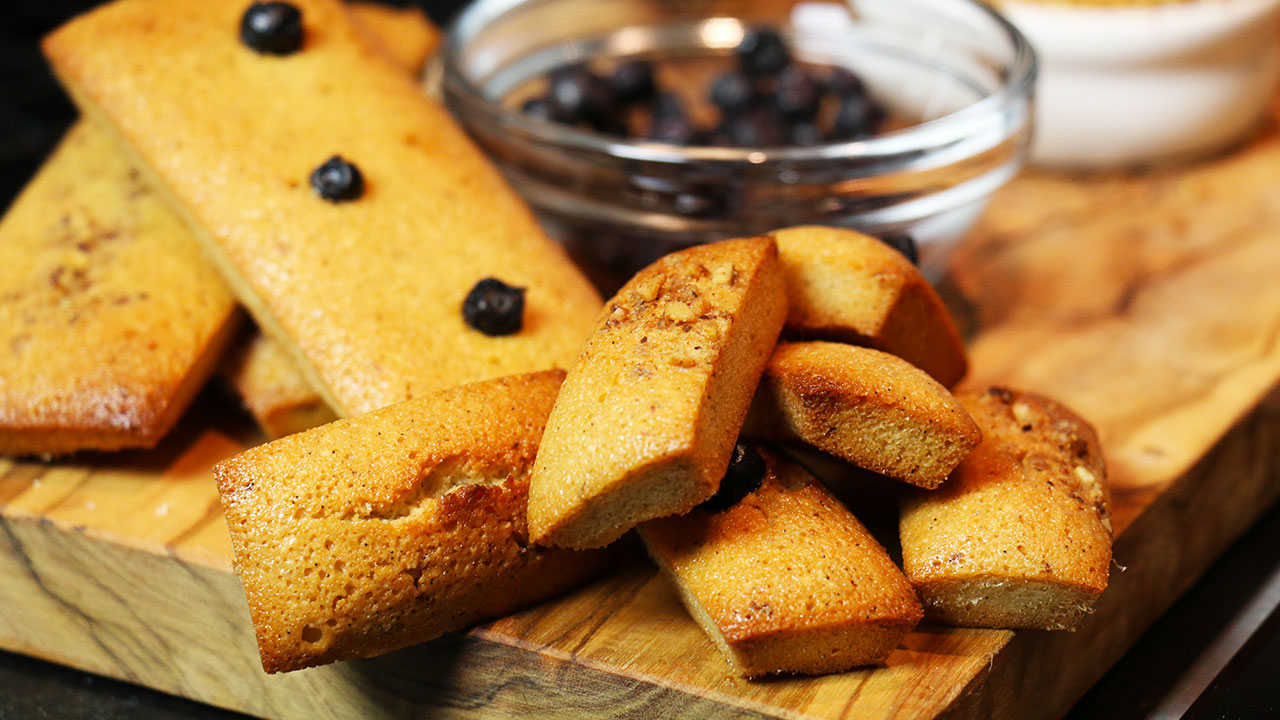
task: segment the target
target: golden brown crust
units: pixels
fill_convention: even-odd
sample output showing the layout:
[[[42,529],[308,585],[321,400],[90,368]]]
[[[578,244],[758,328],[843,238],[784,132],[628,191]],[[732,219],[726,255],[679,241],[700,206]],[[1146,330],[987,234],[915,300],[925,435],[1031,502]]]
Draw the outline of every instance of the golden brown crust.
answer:
[[[770,357],[743,433],[773,439],[803,441],[856,465],[925,488],[936,488],[981,439],[981,432],[965,410],[947,390],[921,370],[902,359],[877,350],[830,342],[779,343]]]
[[[904,503],[900,526],[905,569],[931,618],[950,624],[989,627],[1057,629],[1075,627],[1107,585],[1111,555],[1111,531],[1105,464],[1096,436],[1090,425],[1060,403],[1036,394],[991,387],[989,391],[958,396],[983,430],[984,439],[938,491],[913,493]]]
[[[967,361],[963,340],[937,293],[911,262],[878,239],[850,230],[830,227],[806,226],[774,231],[787,280],[790,309],[786,327],[789,335],[799,339],[833,340],[869,346],[901,357],[923,370],[947,387],[952,387],[966,374]]]
[[[357,26],[370,33],[370,40],[400,66],[414,76],[421,72],[426,61],[437,48],[441,40],[440,31],[427,18],[420,9],[415,7],[397,8],[375,2],[351,2],[346,6]]]
[[[246,592],[265,671],[278,672],[375,654],[422,641],[542,599],[571,587],[601,567],[603,555],[532,547],[527,540],[525,513],[527,472],[564,373],[550,371],[458,387],[277,440],[220,463],[214,470],[232,538],[235,566]]]
[[[283,57],[261,55],[242,45],[235,30],[245,6],[243,2],[187,0],[159,3],[119,0],[75,19],[45,39],[44,48],[61,79],[90,118],[112,128],[173,198],[233,291],[271,337],[284,343],[310,382],[340,414],[356,414],[445,387],[489,377],[571,364],[599,309],[598,296],[557,245],[545,236],[531,213],[440,106],[425,98],[415,82],[373,48],[334,0],[296,0],[304,15],[305,43],[299,52]],[[496,339],[467,327],[461,315],[462,300],[479,280],[491,276],[528,290],[522,331]],[[357,164],[365,179],[365,193],[355,201],[334,204],[318,198],[307,182],[312,170],[336,153]],[[200,93],[191,93],[190,78],[200,77]]]
[[[271,438],[277,438],[303,431],[337,419],[319,395],[309,386],[280,345],[263,335],[255,328],[250,326],[240,333],[235,346],[223,361],[220,372],[233,387],[262,430]]]
[[[0,222],[0,454],[61,453],[152,446],[165,435],[206,379],[238,320],[233,299],[218,276],[201,258],[178,217],[162,203],[105,134],[83,123],[73,128]]]
[[[921,608],[907,579],[861,524],[804,470],[769,453],[762,453],[769,468],[761,487],[724,512],[712,512],[699,508],[684,516],[653,520],[638,529],[652,557],[676,584],[687,607],[720,648],[738,675],[755,676],[777,673],[827,673],[882,662],[921,619]]]
[[[572,368],[550,419],[546,438],[531,479],[529,515],[531,531],[536,542],[577,548],[605,546],[644,520],[687,511],[716,492],[770,348],[774,345],[785,316],[786,303],[775,243],[767,237],[706,244],[666,256],[636,275],[607,305],[577,364]]]

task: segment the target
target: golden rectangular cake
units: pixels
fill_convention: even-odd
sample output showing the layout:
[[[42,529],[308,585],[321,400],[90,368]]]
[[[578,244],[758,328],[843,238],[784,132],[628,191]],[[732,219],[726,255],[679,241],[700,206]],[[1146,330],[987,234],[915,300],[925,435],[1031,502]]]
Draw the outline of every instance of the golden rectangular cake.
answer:
[[[765,362],[778,337],[787,308],[775,243],[768,237],[720,241],[669,254],[637,274],[608,303],[577,364],[572,367],[556,405],[531,480],[529,510],[531,533],[537,543],[580,548],[604,546],[644,520],[685,512],[714,493],[725,470]]]
[[[529,471],[564,372],[547,371],[460,386],[276,440],[218,464],[214,470],[231,536],[235,568],[245,589],[265,671],[288,671],[354,657],[370,656],[429,639],[484,618],[502,615],[567,589],[601,568],[605,555],[534,547],[528,540],[525,510]]]
[[[204,261],[180,218],[162,201],[107,134],[83,123],[74,126],[0,222],[0,454],[62,453],[152,446],[165,435],[211,372],[238,319],[234,300],[213,268]]]
[[[251,326],[237,338],[236,344],[221,364],[220,372],[231,385],[261,429],[271,438],[279,438],[333,421],[336,417],[315,391],[305,381],[279,343],[274,342]]]
[[[722,651],[735,673],[750,677],[780,673],[828,673],[885,661],[921,618],[921,608],[909,583],[884,550],[856,518],[802,468],[771,453],[761,452],[766,465],[759,486],[725,509],[699,507],[685,516],[659,519],[640,526],[639,532],[650,554],[676,586],[686,607]]]
[[[935,489],[981,440],[980,430],[960,403],[936,380],[901,358],[873,349],[831,342],[779,342],[768,361],[743,433],[777,441],[802,441],[860,467],[924,488]]]
[[[786,328],[789,337],[802,340],[831,340],[869,346],[900,357],[922,369],[946,387],[955,386],[967,371],[967,358],[962,337],[936,291],[908,259],[878,239],[849,229],[815,226],[803,226],[774,231],[786,276],[790,307]]]
[[[1105,462],[1093,427],[1061,403],[1037,394],[994,387],[985,392],[962,393],[959,398],[982,429],[985,438],[937,491],[915,491],[904,500],[900,524],[904,569],[920,596],[928,617],[942,623],[967,627],[1074,629],[1107,586],[1113,545]]]
[[[46,38],[43,47],[56,72],[88,118],[110,129],[183,214],[230,287],[270,337],[285,344],[298,366],[339,415],[358,414],[414,396],[480,379],[571,364],[599,309],[599,297],[558,246],[545,235],[531,213],[442,107],[425,97],[415,82],[371,44],[337,0],[297,0],[303,27],[302,47],[287,55],[262,54],[242,42],[238,28],[248,4],[239,0],[117,0],[73,20]],[[526,291],[518,331],[497,337],[476,329],[463,318],[462,305],[475,286],[489,277]],[[324,198],[312,185],[311,175],[336,156],[356,167],[363,181],[341,186],[359,196],[340,202]]]

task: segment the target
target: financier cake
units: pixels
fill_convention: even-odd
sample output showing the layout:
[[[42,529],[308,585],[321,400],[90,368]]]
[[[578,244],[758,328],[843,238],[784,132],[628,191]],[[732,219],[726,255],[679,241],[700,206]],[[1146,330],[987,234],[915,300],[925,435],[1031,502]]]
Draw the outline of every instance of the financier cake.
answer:
[[[251,4],[240,0],[117,0],[70,21],[45,39],[44,49],[61,80],[88,118],[109,129],[182,212],[223,277],[269,336],[285,345],[298,367],[339,416],[354,415],[443,388],[492,377],[571,364],[599,309],[599,297],[560,248],[544,234],[532,214],[443,109],[424,96],[415,82],[373,45],[336,0],[295,0],[302,19],[300,36],[245,40],[240,29]],[[522,300],[500,299],[479,305],[506,315],[495,325],[462,312],[470,295],[493,278]]]
[[[743,433],[775,440],[802,441],[856,465],[924,488],[936,488],[981,439],[981,432],[960,403],[938,382],[905,360],[877,350],[838,343],[818,342],[780,342],[769,359]]]
[[[854,516],[800,467],[770,453],[743,447],[716,497],[684,516],[658,519],[640,526],[639,533],[654,560],[677,587],[688,610],[717,645],[737,674],[750,677],[779,673],[830,673],[884,661],[921,618],[921,609],[910,584],[884,550]]]
[[[938,295],[916,267],[899,252],[875,238],[847,229],[806,225],[774,232],[786,276],[790,307],[785,330],[791,338],[806,340],[832,340],[868,346],[899,356],[923,370],[947,387],[952,387],[966,374],[967,361],[963,340]]]
[[[272,438],[282,437],[330,422],[337,418],[320,397],[305,381],[281,346],[263,335],[250,325],[239,337],[220,367],[220,372],[231,385],[264,433]]]
[[[605,555],[535,547],[528,542],[525,515],[528,473],[564,372],[546,371],[457,387],[276,440],[218,464],[214,471],[232,539],[234,565],[244,587],[265,671],[279,672],[376,654],[423,641],[546,598],[580,582],[601,567]]]
[[[667,255],[636,275],[609,301],[576,365],[572,367],[554,409],[532,475],[529,500],[530,529],[535,542],[574,548],[602,547],[644,520],[685,512],[712,495],[718,487],[770,349],[775,345],[787,309],[775,242],[765,237],[722,241]]]
[[[994,387],[986,391],[958,396],[982,429],[985,438],[937,491],[912,493],[904,502],[900,523],[904,569],[919,594],[929,618],[948,624],[970,627],[1074,629],[1106,587],[1111,559],[1112,535],[1104,460],[1093,428],[1064,405],[1040,395]]]
[[[211,372],[238,319],[234,300],[213,268],[204,261],[180,218],[151,190],[110,137],[83,123],[74,126],[0,222],[0,454],[62,453],[152,446],[165,435]]]

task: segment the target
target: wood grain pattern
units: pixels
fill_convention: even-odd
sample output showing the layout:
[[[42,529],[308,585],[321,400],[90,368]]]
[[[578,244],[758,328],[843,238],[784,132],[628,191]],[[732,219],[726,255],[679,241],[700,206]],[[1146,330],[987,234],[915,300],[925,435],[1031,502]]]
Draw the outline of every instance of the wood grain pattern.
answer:
[[[1026,174],[1001,193],[979,232],[962,250],[949,285],[968,303],[964,314],[974,331],[972,385],[999,381],[1057,395],[1098,425],[1112,470],[1119,535],[1111,587],[1084,629],[1074,634],[919,628],[882,667],[825,677],[747,682],[731,677],[711,643],[685,615],[672,589],[641,559],[574,594],[470,631],[381,658],[268,677],[259,669],[243,597],[229,569],[227,540],[208,467],[254,439],[206,397],[156,452],[80,456],[54,465],[0,460],[0,646],[251,713],[275,717],[395,717],[432,711],[446,717],[526,716],[875,718],[1056,716],[1063,712],[1280,492],[1280,282],[1280,140],[1270,131],[1241,151],[1197,166],[1136,176],[1064,177]]]

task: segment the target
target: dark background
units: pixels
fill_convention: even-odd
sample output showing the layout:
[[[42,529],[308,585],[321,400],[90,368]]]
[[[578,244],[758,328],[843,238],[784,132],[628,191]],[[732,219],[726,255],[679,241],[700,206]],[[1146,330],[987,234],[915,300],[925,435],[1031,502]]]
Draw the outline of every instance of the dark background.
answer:
[[[1169,693],[1177,690],[1178,681],[1205,648],[1224,630],[1268,578],[1280,571],[1280,510],[1274,508],[1201,579],[1194,588],[1152,627],[1128,655],[1075,707],[1071,719],[1144,717]],[[88,0],[0,0],[0,208],[6,208],[75,118],[75,110],[51,76],[38,50],[38,39],[69,17],[99,3]],[[69,718],[101,720],[132,718],[182,718],[202,720],[238,718],[235,714],[13,654],[0,652],[0,718]],[[1185,717],[1237,719],[1280,717],[1280,615],[1273,608],[1267,620],[1198,698]],[[464,3],[460,0],[424,0],[388,4],[421,6],[437,23],[445,23]]]

